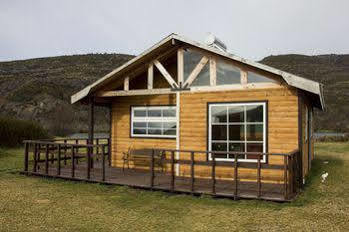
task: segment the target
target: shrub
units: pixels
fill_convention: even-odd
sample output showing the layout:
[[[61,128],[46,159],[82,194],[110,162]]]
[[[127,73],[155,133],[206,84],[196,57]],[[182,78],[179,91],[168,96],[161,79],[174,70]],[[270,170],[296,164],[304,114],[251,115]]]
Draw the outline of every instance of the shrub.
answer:
[[[50,137],[46,130],[42,126],[35,122],[31,121],[20,120],[11,118],[0,118],[0,146],[12,147],[21,145],[24,139],[25,140],[46,139]]]

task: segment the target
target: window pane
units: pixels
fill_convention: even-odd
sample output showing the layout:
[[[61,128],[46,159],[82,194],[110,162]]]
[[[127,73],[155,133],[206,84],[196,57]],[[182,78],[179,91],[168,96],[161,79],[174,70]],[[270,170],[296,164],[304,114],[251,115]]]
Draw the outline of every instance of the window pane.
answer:
[[[164,128],[176,128],[176,122],[164,122],[163,125]]]
[[[176,130],[174,129],[164,129],[163,132],[164,135],[176,135]]]
[[[147,124],[146,126],[146,122],[134,122],[133,125],[133,127],[141,127],[146,128]]]
[[[189,50],[185,50],[183,55],[184,63],[184,80],[185,82],[188,78],[188,77],[193,70],[199,62],[203,56],[202,54],[192,50],[188,49]]]
[[[227,143],[212,143],[212,151],[227,151]],[[227,158],[227,154],[215,154],[215,158]]]
[[[134,110],[134,116],[137,117],[146,117],[146,110]]]
[[[159,109],[149,109],[148,112],[148,117],[161,117],[161,110]]]
[[[254,106],[246,106],[247,123],[248,122],[263,122],[263,106],[261,105],[256,105]]]
[[[211,109],[211,120],[213,123],[226,122],[227,122],[227,107],[225,106],[212,106]]]
[[[244,125],[229,125],[229,140],[232,141],[242,141],[246,140],[244,138]]]
[[[229,143],[229,152],[235,152],[233,151],[240,152],[244,152],[245,150],[245,143]],[[236,158],[240,159],[244,159],[245,157],[245,155],[240,155],[242,154],[236,156],[238,157]],[[229,156],[229,158],[234,159],[234,154],[232,154],[227,156]]]
[[[223,61],[218,60],[217,63],[217,85],[234,84],[240,84],[240,70],[236,67]]]
[[[162,128],[162,123],[160,122],[148,122],[148,127],[151,128]]]
[[[263,125],[247,125],[246,130],[246,137],[247,141],[263,141]]]
[[[248,83],[256,83],[267,82],[272,83],[276,83],[278,82],[274,80],[253,72],[248,72]]]
[[[133,134],[142,134],[142,135],[146,134],[146,129],[142,129],[134,128],[133,130]]]
[[[176,110],[174,109],[164,109],[163,112],[163,117],[176,117]]]
[[[263,152],[263,144],[261,143],[247,143],[247,152]],[[247,159],[257,159],[258,157],[258,155],[247,155]]]
[[[212,125],[212,140],[227,140],[227,126],[225,125]]]
[[[244,107],[242,106],[230,106],[228,109],[229,118],[229,122],[244,122]]]
[[[204,67],[200,72],[196,78],[191,85],[194,86],[209,86],[210,84],[209,63],[207,62]]]
[[[161,129],[148,129],[148,134],[153,135],[161,135]]]

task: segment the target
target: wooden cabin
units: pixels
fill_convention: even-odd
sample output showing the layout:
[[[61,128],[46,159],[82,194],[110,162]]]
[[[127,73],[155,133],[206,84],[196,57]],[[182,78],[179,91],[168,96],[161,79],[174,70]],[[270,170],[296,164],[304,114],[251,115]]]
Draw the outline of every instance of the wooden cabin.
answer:
[[[313,128],[313,113],[314,107],[324,111],[323,86],[319,83],[228,53],[224,44],[212,35],[205,43],[196,42],[175,34],[171,34],[141,54],[70,97],[73,104],[81,103],[90,105],[90,139],[93,139],[93,113],[95,105],[110,107],[111,124],[110,141],[112,167],[122,167],[126,164],[132,169],[146,169],[150,167],[137,159],[125,161],[125,154],[130,154],[134,151],[145,149],[157,149],[168,151],[167,158],[174,153],[174,160],[196,160],[191,162],[178,162],[174,164],[166,163],[165,172],[173,172],[176,177],[212,178],[213,172],[210,165],[205,165],[205,162],[226,165],[214,168],[215,179],[227,179],[236,177],[237,167],[234,163],[239,163],[239,180],[254,181],[257,177],[266,183],[283,183],[285,176],[282,167],[280,170],[271,168],[284,164],[284,157],[277,154],[290,154],[296,150],[301,156],[299,171],[303,182],[311,167],[311,162],[314,157]],[[256,166],[266,168],[256,174]],[[191,165],[194,161],[198,165],[194,171]],[[286,164],[295,165],[294,161]]]

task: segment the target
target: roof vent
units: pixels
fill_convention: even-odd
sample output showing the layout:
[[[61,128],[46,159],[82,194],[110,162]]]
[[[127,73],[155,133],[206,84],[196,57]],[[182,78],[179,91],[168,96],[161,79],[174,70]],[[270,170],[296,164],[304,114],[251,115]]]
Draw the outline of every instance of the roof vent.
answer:
[[[221,40],[211,33],[209,33],[205,40],[205,43],[209,46],[214,47],[224,52],[228,51],[227,50],[227,47]]]

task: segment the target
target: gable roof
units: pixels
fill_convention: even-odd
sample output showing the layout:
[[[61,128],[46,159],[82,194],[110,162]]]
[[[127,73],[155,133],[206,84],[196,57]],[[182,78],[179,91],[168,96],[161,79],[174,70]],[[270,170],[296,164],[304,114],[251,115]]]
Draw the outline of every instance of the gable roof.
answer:
[[[178,41],[213,53],[232,60],[257,68],[282,77],[288,85],[289,85],[302,90],[314,96],[316,100],[314,103],[315,106],[323,110],[325,109],[323,94],[323,85],[317,82],[286,72],[280,70],[257,62],[246,59],[240,57],[207,45],[199,42],[194,41],[174,33],[168,36],[139,55],[122,65],[98,80],[71,96],[71,103],[73,104],[81,100],[116,78],[118,74],[139,63],[140,63],[141,59],[160,49],[173,41]]]

